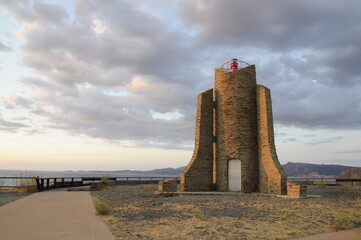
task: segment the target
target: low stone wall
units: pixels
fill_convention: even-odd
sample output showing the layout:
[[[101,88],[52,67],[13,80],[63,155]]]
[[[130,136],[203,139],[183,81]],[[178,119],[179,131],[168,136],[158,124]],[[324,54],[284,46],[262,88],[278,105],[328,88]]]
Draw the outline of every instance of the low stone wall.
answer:
[[[175,179],[167,179],[169,180],[160,181],[158,184],[158,189],[157,193],[160,194],[171,192],[177,192],[177,180]]]
[[[301,185],[287,181],[287,196],[293,198],[303,198],[307,197],[307,186],[303,185]]]

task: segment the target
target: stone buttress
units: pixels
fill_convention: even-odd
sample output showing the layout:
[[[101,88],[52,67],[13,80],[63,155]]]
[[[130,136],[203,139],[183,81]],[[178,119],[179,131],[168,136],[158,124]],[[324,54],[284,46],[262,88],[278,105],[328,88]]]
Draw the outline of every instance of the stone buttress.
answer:
[[[272,110],[272,105],[270,91],[269,89],[261,85],[257,85],[257,100],[258,122],[259,165],[259,191],[263,193],[287,194],[287,176],[283,168],[279,162],[276,151],[274,140],[274,132]]]
[[[213,99],[213,89],[210,89],[198,95],[198,96],[195,137],[195,144],[192,158],[188,165],[181,175],[181,191],[209,191],[213,189],[213,143],[214,139],[213,134],[213,108],[214,104]]]

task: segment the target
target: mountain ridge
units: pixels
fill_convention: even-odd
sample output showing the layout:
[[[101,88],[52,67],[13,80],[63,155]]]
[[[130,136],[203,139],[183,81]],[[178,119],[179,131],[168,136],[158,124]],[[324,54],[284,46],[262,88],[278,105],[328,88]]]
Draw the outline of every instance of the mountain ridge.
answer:
[[[282,165],[288,177],[336,177],[340,176],[350,174],[344,171],[351,169],[360,169],[358,170],[352,170],[353,172],[357,171],[361,171],[361,168],[352,166],[325,164],[297,163],[289,162]],[[125,175],[145,175],[156,176],[154,175],[163,176],[179,176],[186,166],[181,166],[183,167],[173,168],[169,167],[150,170],[128,170],[102,171],[86,171],[89,172],[105,172],[110,175],[113,173]]]

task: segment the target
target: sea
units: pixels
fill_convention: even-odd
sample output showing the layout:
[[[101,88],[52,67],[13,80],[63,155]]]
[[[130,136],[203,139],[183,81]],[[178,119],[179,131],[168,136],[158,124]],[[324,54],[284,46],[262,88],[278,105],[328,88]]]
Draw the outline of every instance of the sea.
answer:
[[[151,177],[156,181],[158,177],[160,181],[162,177],[179,177],[179,175],[160,175],[138,174],[116,172],[110,171],[111,172],[103,171],[38,171],[16,170],[0,170],[0,183],[0,187],[13,186],[19,186],[19,179],[2,179],[1,177],[20,177],[18,176],[27,177],[34,177],[38,176],[42,178],[66,178],[97,177],[103,177],[103,176],[124,178],[127,177],[133,178],[138,177],[146,178]],[[311,181],[319,183],[335,183],[335,179],[331,178],[303,177],[288,177],[288,181],[296,181],[302,182],[307,181]]]
[[[0,187],[15,186],[19,185],[19,179],[2,179],[1,177],[34,177],[38,176],[41,178],[70,178],[93,177],[105,177],[103,176],[111,177],[115,177],[124,178],[128,177],[133,178],[138,177],[147,178],[151,177],[155,180],[159,179],[160,181],[164,177],[170,178],[171,177],[179,177],[179,175],[160,175],[140,174],[136,174],[116,172],[110,171],[111,172],[103,171],[46,171],[12,170],[0,170],[0,183]]]

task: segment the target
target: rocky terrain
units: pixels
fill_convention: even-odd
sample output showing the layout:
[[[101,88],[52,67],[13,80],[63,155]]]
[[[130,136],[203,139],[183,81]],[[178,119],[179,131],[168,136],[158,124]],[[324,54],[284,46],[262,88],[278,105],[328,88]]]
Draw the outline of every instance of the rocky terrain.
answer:
[[[338,177],[342,171],[343,171],[347,170],[353,167],[348,166],[336,165],[320,164],[298,163],[293,163],[289,162],[287,163],[282,165],[287,174],[287,176],[292,177]]]
[[[291,199],[259,194],[209,195],[177,195],[166,197],[153,194],[157,187],[156,185],[140,185],[136,186],[122,186],[110,187],[91,193],[95,197],[101,197],[110,201],[112,210],[109,215],[104,218],[117,239],[290,239],[303,236],[358,226],[361,226],[361,189],[345,185],[339,187],[309,186],[308,194],[322,196],[305,199]]]
[[[339,177],[342,178],[361,178],[361,168],[351,168],[342,172],[341,173]]]

